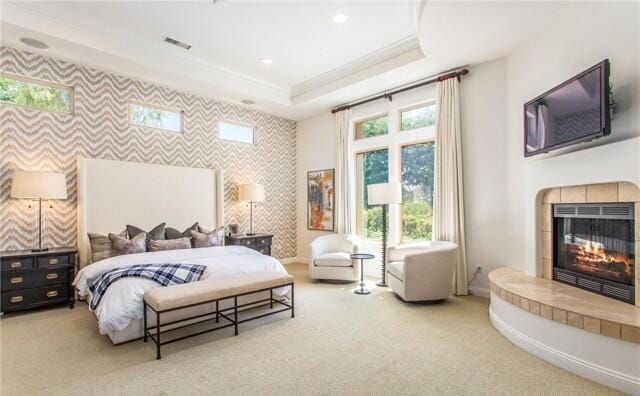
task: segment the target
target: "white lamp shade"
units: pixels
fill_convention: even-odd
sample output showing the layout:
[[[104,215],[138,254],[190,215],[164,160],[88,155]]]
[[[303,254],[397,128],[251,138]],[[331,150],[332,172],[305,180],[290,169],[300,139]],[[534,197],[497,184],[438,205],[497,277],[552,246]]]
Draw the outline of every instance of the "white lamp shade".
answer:
[[[12,180],[11,192],[10,194],[12,198],[31,199],[67,199],[66,177],[63,173],[32,171],[16,171]]]
[[[259,184],[240,184],[239,187],[239,201],[245,201],[260,202],[265,200],[265,196],[264,189],[263,185]]]
[[[374,205],[395,204],[402,203],[401,183],[395,183],[390,183],[374,184],[368,185],[368,205]]]

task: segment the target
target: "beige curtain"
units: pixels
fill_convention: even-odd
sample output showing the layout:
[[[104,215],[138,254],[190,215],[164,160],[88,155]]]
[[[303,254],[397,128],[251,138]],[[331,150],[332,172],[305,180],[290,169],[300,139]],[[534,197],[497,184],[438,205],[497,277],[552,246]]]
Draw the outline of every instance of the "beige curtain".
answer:
[[[464,231],[464,213],[460,113],[460,105],[459,82],[457,78],[450,78],[437,83],[437,109],[436,128],[434,221],[433,234],[434,240],[444,240],[457,243],[459,247],[457,263],[454,273],[453,288],[456,295],[468,295],[467,284],[467,273]]]
[[[336,137],[338,148],[336,174],[336,195],[335,214],[336,218],[337,232],[343,234],[351,234],[353,230],[351,223],[351,210],[353,206],[351,204],[351,174],[349,160],[350,126],[351,114],[351,110],[345,110],[336,113]]]

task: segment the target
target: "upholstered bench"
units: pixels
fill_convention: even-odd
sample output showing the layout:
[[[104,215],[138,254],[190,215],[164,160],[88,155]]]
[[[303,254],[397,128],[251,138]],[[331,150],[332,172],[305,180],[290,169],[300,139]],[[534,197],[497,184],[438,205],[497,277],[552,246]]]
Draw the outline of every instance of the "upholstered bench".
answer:
[[[145,293],[143,303],[144,342],[151,338],[156,345],[156,358],[161,359],[161,346],[169,343],[228,327],[233,326],[235,335],[238,335],[238,324],[286,311],[291,311],[291,318],[295,317],[294,304],[294,281],[291,275],[275,271],[262,271],[251,273],[234,275],[212,279],[208,279],[191,283],[151,289]],[[161,323],[161,314],[211,303],[215,303],[215,311],[165,323]],[[228,323],[187,335],[161,342],[161,337],[169,332],[215,320],[215,323],[220,323],[220,318],[226,319]],[[239,308],[251,305],[251,309],[268,306],[273,309],[275,303],[282,305],[286,308],[266,312],[252,317],[239,320],[238,316]],[[241,305],[237,304],[240,296],[269,291],[269,298],[264,299]],[[278,288],[291,286],[290,294],[291,298],[289,303],[273,298],[273,291]],[[147,314],[148,308],[152,310],[156,317],[156,326],[148,326]],[[225,309],[219,309],[219,303],[224,300],[233,300],[233,306]],[[176,324],[208,316],[206,319],[180,326],[175,326]],[[226,315],[227,311],[233,311],[233,315]],[[171,324],[171,329],[162,329]]]

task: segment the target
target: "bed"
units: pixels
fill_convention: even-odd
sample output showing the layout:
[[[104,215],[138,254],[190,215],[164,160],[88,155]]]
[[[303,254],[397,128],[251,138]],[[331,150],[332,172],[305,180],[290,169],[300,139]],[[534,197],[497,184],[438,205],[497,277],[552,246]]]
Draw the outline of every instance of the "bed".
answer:
[[[162,222],[181,230],[198,221],[203,227],[212,229],[224,225],[224,193],[222,172],[218,170],[181,167],[97,159],[79,158],[77,163],[78,169],[78,205],[79,271],[74,282],[79,295],[83,299],[91,299],[89,287],[98,276],[116,267],[125,267],[137,264],[155,264],[173,262],[205,265],[207,269],[202,278],[207,278],[266,270],[287,271],[277,259],[240,246],[227,246],[139,253],[113,257],[90,264],[90,244],[87,236],[88,232],[105,234],[122,231],[127,223],[149,229]],[[107,335],[115,345],[142,337],[142,298],[146,290],[161,286],[154,281],[138,278],[124,278],[111,285],[94,311],[100,333]],[[203,313],[212,308],[207,305],[177,313],[172,320]],[[287,289],[277,291],[279,295],[286,299]],[[254,295],[253,300],[262,299],[265,295]]]

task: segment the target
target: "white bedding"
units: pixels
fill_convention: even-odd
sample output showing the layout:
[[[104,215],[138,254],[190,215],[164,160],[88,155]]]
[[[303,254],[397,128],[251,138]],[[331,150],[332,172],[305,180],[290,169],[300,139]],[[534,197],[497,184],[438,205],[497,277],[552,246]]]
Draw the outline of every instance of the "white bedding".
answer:
[[[74,285],[81,297],[89,296],[89,287],[100,275],[115,268],[131,266],[137,264],[184,263],[205,265],[207,268],[202,279],[235,274],[271,270],[288,273],[279,261],[272,257],[264,255],[245,247],[237,246],[222,246],[217,247],[150,252],[112,257],[87,266],[79,271],[74,281]],[[100,303],[94,312],[98,319],[99,329],[102,334],[123,330],[131,321],[142,319],[142,299],[146,291],[162,285],[154,281],[140,278],[124,278],[115,282],[107,289]],[[285,295],[288,291],[287,287],[274,292],[279,295]]]

